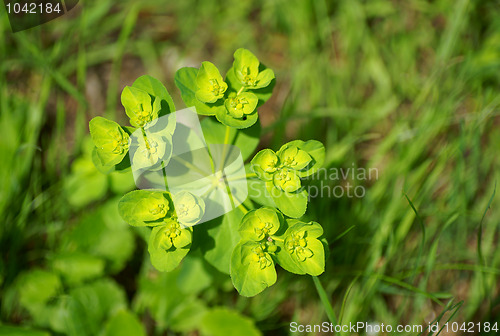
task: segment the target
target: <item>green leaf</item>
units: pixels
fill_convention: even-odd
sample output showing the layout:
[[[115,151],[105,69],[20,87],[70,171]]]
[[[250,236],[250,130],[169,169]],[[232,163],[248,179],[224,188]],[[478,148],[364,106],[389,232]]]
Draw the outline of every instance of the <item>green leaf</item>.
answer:
[[[255,151],[260,141],[261,129],[260,123],[257,122],[251,127],[239,130],[234,128],[230,128],[229,135],[227,143],[234,145],[240,149],[244,161]],[[201,126],[206,140],[208,144],[224,144],[225,140],[226,125],[225,126],[218,122],[213,118],[204,118],[201,122]]]
[[[308,197],[308,193],[305,189],[297,191],[298,192],[288,193],[279,189],[274,186],[273,182],[266,182],[266,187],[269,194],[270,194],[279,210],[285,215],[289,217],[295,218],[299,218],[303,216],[307,208]]]
[[[289,231],[295,230],[296,231],[302,230],[306,230],[308,234],[307,236],[310,238],[318,238],[322,236],[324,232],[322,227],[319,223],[315,222],[308,222],[308,223],[300,221],[296,219],[287,219],[287,226]]]
[[[90,134],[95,145],[97,154],[103,166],[113,166],[121,162],[127,153],[129,148],[129,136],[116,122],[100,117],[94,117],[89,123]]]
[[[258,107],[262,105],[267,101],[268,101],[272,94],[276,81],[277,80],[273,79],[268,86],[258,89],[253,89],[251,92],[255,94],[259,100],[257,106]],[[228,85],[229,91],[238,92],[243,86],[238,80],[234,72],[234,68],[232,66],[227,72],[225,80]],[[259,69],[264,70],[267,68],[261,63]]]
[[[258,209],[250,211],[243,217],[239,230],[242,239],[247,240],[260,241],[271,235],[273,235],[280,229],[280,219],[275,209],[268,207],[263,207]]]
[[[242,241],[234,248],[231,258],[231,263],[230,274],[234,286],[242,296],[252,297],[258,294],[275,283],[277,278],[276,272],[273,261],[270,255],[260,243],[249,241]]]
[[[126,295],[122,288],[116,284],[112,279],[104,278],[83,286],[71,289],[69,296],[66,300],[66,306],[63,312],[63,319],[62,324],[66,327],[65,334],[74,335],[90,335],[88,336],[98,335],[102,328],[102,324],[108,317],[113,315],[117,311],[126,308],[127,304]]]
[[[287,252],[282,244],[278,242],[277,244],[279,247],[278,251],[275,254],[276,260],[279,265],[284,269],[289,272],[300,275],[302,275],[306,274],[306,273],[294,259],[293,260],[291,254]]]
[[[104,272],[105,263],[103,259],[83,253],[61,253],[61,254],[54,256],[51,262],[52,268],[57,272],[70,284],[77,284],[87,280],[101,276]]]
[[[131,168],[126,170],[118,170],[114,171],[109,174],[110,180],[109,179],[110,184],[110,188],[113,193],[118,194],[124,194],[132,190],[136,187],[133,174]],[[124,159],[130,163],[130,160]]]
[[[169,134],[165,134],[153,132],[149,132],[149,129],[145,129],[144,134],[140,131],[138,131],[131,136],[132,141],[131,142],[130,155],[132,159],[133,169],[135,171],[145,168],[157,166],[161,163],[168,164],[172,154],[172,140]]]
[[[171,238],[165,237],[165,231],[171,228],[164,226],[158,226],[152,229],[148,245],[148,249],[152,265],[161,272],[169,272],[175,269],[190,250],[192,238],[192,228],[180,229],[177,238],[172,239],[170,243],[170,247],[167,249],[164,248],[166,240]],[[178,247],[176,247],[176,239],[179,239]]]
[[[57,274],[42,270],[33,270],[21,275],[16,282],[16,287],[19,293],[19,301],[22,307],[26,309],[34,316],[44,309],[45,305],[49,300],[57,295],[62,289],[62,284]]]
[[[0,325],[0,335],[9,336],[50,336],[49,332],[40,331],[32,329],[26,327],[10,326],[4,325]]]
[[[183,297],[181,303],[177,302],[176,303],[175,309],[170,317],[168,324],[169,328],[184,335],[188,335],[195,334],[191,331],[199,330],[202,319],[206,312],[207,308],[205,304],[202,300],[196,299],[188,299],[187,301],[185,297]]]
[[[255,88],[256,89],[267,87],[275,77],[273,70],[272,70],[268,68],[260,71],[257,77],[257,84]]]
[[[156,322],[156,331],[164,331],[167,327],[173,329],[179,326],[174,324],[174,319],[182,325],[180,327],[186,327],[187,321],[180,321],[182,317],[189,319],[190,316],[178,316],[185,312],[186,304],[196,303],[200,302],[193,299],[196,293],[184,292],[178,285],[179,282],[178,277],[180,268],[171,272],[159,273],[153,270],[150,266],[146,264],[138,279],[138,288],[134,300],[134,310],[139,314],[149,314]],[[204,311],[204,305],[199,306],[200,311]]]
[[[259,336],[263,335],[256,327],[252,320],[235,312],[223,307],[215,308],[209,311],[204,316],[200,328],[203,334],[209,336],[226,336],[230,335]]]
[[[324,272],[325,262],[325,247],[323,243],[319,238],[323,233],[323,229],[318,223],[314,222],[305,223],[294,219],[286,219],[288,228],[283,236],[285,242],[277,241],[279,248],[276,254],[277,262],[287,271],[298,274],[309,274],[315,276],[319,275]]]
[[[221,272],[229,274],[230,269],[231,253],[241,238],[238,231],[241,220],[244,214],[238,207],[223,216],[219,217],[197,226],[194,240],[198,242],[198,246],[203,254],[205,259],[213,266]]]
[[[253,201],[263,206],[267,206],[271,207],[276,208],[276,205],[273,199],[269,193],[267,189],[266,182],[256,177],[247,178],[248,188],[248,197]],[[253,173],[253,171],[250,164],[247,164],[245,167],[247,174]]]
[[[262,66],[256,56],[246,49],[240,48],[234,52],[234,59],[232,71],[238,84],[248,89],[259,89],[267,87],[275,77],[274,73],[273,71]]]
[[[242,85],[249,86],[256,86],[251,81],[256,79],[259,73],[259,65],[260,63],[256,56],[248,50],[243,48],[240,48],[235,51],[234,55],[233,69],[234,67],[235,74],[238,80]]]
[[[115,197],[107,202],[96,211],[88,212],[69,230],[63,235],[61,244],[64,248],[61,253],[75,254],[76,252],[89,254],[100,257],[109,262],[107,269],[113,273],[120,271],[131,256],[135,248],[135,239],[130,226],[126,224],[119,214],[118,207],[119,197]]]
[[[304,169],[311,163],[312,159],[310,155],[305,151],[293,145],[289,144],[285,144],[285,145],[281,147],[277,154],[280,160],[280,163],[287,168],[299,171]]]
[[[196,108],[196,112],[201,115],[216,115],[217,111],[225,111],[225,107],[221,99],[215,103],[211,104],[206,104],[197,99],[195,94],[198,89],[196,82],[197,75],[198,73],[198,69],[189,67],[185,67],[178,70],[175,75],[175,83],[181,92],[182,99],[188,108],[189,107],[193,106]]]
[[[106,175],[111,174],[116,172],[119,173],[123,172],[130,171],[131,164],[130,161],[129,152],[125,155],[121,162],[116,165],[112,166],[104,166],[97,152],[97,148],[94,146],[92,153],[92,161],[97,170],[101,173]]]
[[[189,192],[185,191],[182,191],[172,196],[176,214],[178,218],[179,223],[185,226],[192,226],[199,222],[203,216],[205,211],[205,204],[203,200],[199,197]]]
[[[240,119],[235,118],[229,113],[225,107],[222,109],[217,109],[215,115],[217,119],[223,124],[227,126],[234,127],[240,129],[242,129],[250,127],[256,123],[258,119],[258,114],[256,109],[251,114],[247,114],[243,115]]]
[[[269,85],[271,81],[275,78],[274,73],[271,69],[265,69],[260,68],[260,63],[256,56],[246,49],[241,48],[236,50],[234,54],[233,71],[239,83],[249,89],[258,89],[263,88]]]
[[[251,165],[252,169],[258,177],[262,180],[267,181],[271,181],[274,174],[278,168],[278,156],[270,149],[264,149],[259,151],[251,161]]]
[[[86,157],[79,157],[73,162],[71,168],[71,172],[67,179],[64,182],[64,188],[69,204],[76,208],[82,207],[92,202],[100,199],[104,197],[108,188],[108,184],[107,177],[98,171],[91,160]]]
[[[127,115],[130,119],[130,124],[135,127],[142,127],[158,117],[159,110],[160,106],[157,105],[155,110],[153,107],[151,97],[147,92],[137,88],[138,87],[131,87],[127,86],[122,90],[121,101],[124,107]]]
[[[163,224],[163,218],[168,217],[169,211],[173,206],[170,193],[159,190],[135,190],[128,193],[122,197],[118,205],[120,216],[128,223],[133,226],[154,226]]]
[[[224,93],[228,86],[223,80],[218,69],[210,62],[204,61],[202,64],[197,74],[196,83],[198,88],[195,93],[197,99],[204,103],[213,103],[220,99],[224,97]]]
[[[296,140],[288,143],[284,146],[295,146],[300,149],[306,152],[313,160],[305,167],[298,171],[298,175],[301,177],[305,177],[309,176],[318,170],[323,165],[325,156],[325,149],[322,143],[318,141],[314,140],[303,141],[301,140]]]
[[[250,92],[243,92],[237,95],[233,91],[225,101],[226,110],[229,115],[235,119],[241,119],[245,116],[253,113],[256,108],[258,103],[258,99],[256,95]]]
[[[196,253],[189,253],[184,260],[179,270],[179,274],[177,278],[177,285],[185,293],[197,294],[210,287],[213,281],[213,277],[207,269],[208,265],[201,255]]]
[[[160,81],[153,77],[148,75],[143,75],[134,82],[132,86],[146,92],[150,95],[154,97],[160,98],[160,104],[159,117],[163,116],[169,113],[175,112],[175,106],[173,100],[164,85]]]
[[[144,328],[136,316],[132,313],[126,310],[119,311],[113,316],[108,320],[105,326],[103,336],[141,336],[146,335]]]
[[[301,182],[299,177],[295,171],[287,169],[281,169],[273,174],[273,183],[276,188],[283,191],[287,193],[292,193],[298,190],[301,186]]]

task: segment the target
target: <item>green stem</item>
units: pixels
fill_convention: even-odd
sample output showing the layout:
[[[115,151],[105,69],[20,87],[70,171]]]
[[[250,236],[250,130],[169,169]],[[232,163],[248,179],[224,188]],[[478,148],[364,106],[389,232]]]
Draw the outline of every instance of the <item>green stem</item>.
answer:
[[[165,163],[166,162],[162,161],[162,171],[164,179],[164,182],[166,190],[168,190],[168,185],[166,173],[165,168]]]
[[[244,214],[248,213],[249,211],[243,204],[242,202],[238,207]]]
[[[234,181],[239,181],[245,179],[257,177],[258,176],[254,173],[249,173],[244,176],[234,177],[227,178],[228,183],[229,182]]]
[[[278,241],[284,243],[284,239],[279,238],[274,236],[270,236],[273,240]]]
[[[241,94],[243,91],[244,93],[245,87],[246,86],[242,86],[237,93],[237,96]]]
[[[225,162],[226,160],[227,150],[229,143],[231,127],[226,125],[224,141],[223,149],[221,159],[221,163],[219,168],[222,172],[224,169]]]
[[[320,281],[317,276],[312,276],[312,278],[316,288],[318,294],[325,310],[326,314],[332,324],[336,325],[337,323],[337,319],[335,313],[327,295],[327,294]]]

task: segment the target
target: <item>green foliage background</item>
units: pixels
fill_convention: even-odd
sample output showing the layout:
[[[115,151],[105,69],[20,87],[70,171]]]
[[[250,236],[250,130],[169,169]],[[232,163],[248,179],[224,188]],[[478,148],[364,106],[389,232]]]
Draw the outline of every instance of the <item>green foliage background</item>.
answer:
[[[500,1],[355,0],[121,1],[84,1],[67,16],[39,27],[12,35],[4,10],[0,15],[0,335],[288,335],[290,321],[309,324],[325,321],[426,324],[434,320],[493,322],[500,320],[498,231],[500,227],[500,192],[494,192],[500,178],[499,159],[500,145]],[[286,141],[296,139],[318,139],[326,145],[325,168],[378,168],[378,180],[314,180],[318,186],[350,183],[366,187],[366,197],[317,197],[311,201],[306,216],[322,224],[331,249],[325,274],[316,279],[280,272],[277,284],[252,299],[239,297],[228,279],[197,256],[189,256],[175,272],[160,275],[149,263],[143,231],[127,226],[117,214],[117,196],[134,188],[131,175],[115,173],[105,177],[92,166],[87,121],[98,115],[121,121],[127,120],[119,101],[121,89],[145,73],[155,76],[165,84],[178,106],[183,106],[173,80],[176,69],[209,60],[225,69],[230,67],[233,52],[241,46],[251,50],[276,73],[277,82],[272,99],[259,111],[263,132],[261,146],[277,149]]]

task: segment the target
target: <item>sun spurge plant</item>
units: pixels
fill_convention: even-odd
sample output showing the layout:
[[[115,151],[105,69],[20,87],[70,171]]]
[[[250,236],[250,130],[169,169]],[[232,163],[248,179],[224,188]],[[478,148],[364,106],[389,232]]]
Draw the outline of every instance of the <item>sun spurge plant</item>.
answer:
[[[102,117],[93,118],[88,125],[95,147],[93,157],[94,163],[104,174],[116,170],[132,169],[136,183],[141,189],[124,194],[119,204],[119,213],[131,226],[144,227],[149,231],[148,249],[152,265],[159,270],[167,272],[176,268],[191,250],[198,250],[207,261],[220,271],[230,275],[235,288],[244,296],[254,296],[275,283],[277,276],[276,265],[289,272],[316,276],[324,272],[327,243],[322,237],[323,230],[320,224],[299,219],[306,213],[308,194],[300,179],[312,174],[323,164],[324,148],[321,142],[296,140],[283,145],[278,151],[263,149],[251,158],[260,141],[260,125],[258,121],[258,108],[270,98],[275,81],[274,72],[263,64],[247,49],[238,49],[234,54],[234,63],[223,77],[217,67],[209,62],[202,62],[199,68],[180,68],[175,75],[175,83],[185,104],[201,116],[201,122],[196,118],[203,134],[201,140],[195,136],[188,123],[176,114],[174,102],[162,83],[150,76],[141,76],[129,87],[124,88],[121,99],[131,126],[123,126]],[[241,168],[244,176],[234,177],[238,172],[238,158],[251,161]],[[198,159],[206,156],[210,162],[205,169]],[[142,188],[143,181],[154,188]],[[233,147],[238,148],[238,155],[234,155]]]

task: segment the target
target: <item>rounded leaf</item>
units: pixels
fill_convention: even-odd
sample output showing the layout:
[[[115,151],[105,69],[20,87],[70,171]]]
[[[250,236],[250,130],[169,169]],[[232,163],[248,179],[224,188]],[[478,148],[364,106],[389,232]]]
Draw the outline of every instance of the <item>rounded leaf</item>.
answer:
[[[153,266],[160,271],[165,272],[171,271],[177,267],[185,256],[188,254],[191,245],[192,233],[192,228],[180,229],[181,232],[173,239],[168,236],[172,233],[171,228],[176,225],[172,225],[173,221],[169,221],[163,226],[154,227],[151,233],[148,245],[148,250],[150,254],[150,259]],[[176,247],[178,246],[185,245],[182,247]]]
[[[225,92],[228,86],[223,80],[218,69],[210,62],[204,61],[202,64],[198,72],[196,79],[196,83],[198,88],[195,94],[197,99],[205,103],[214,103],[219,99],[223,98]]]
[[[256,95],[250,92],[243,92],[238,95],[234,93],[230,94],[227,100],[225,100],[225,104],[226,110],[230,116],[236,119],[242,119],[246,115],[253,113],[257,107],[258,99]]]
[[[94,117],[89,123],[89,127],[92,140],[96,148],[97,155],[103,166],[113,166],[121,162],[129,150],[129,136],[121,126],[115,122],[102,117]]]
[[[204,103],[196,98],[196,93],[198,89],[196,82],[197,75],[199,71],[198,69],[190,67],[185,67],[178,70],[175,75],[175,83],[181,92],[181,97],[185,104],[189,107],[194,106],[196,109],[196,113],[202,115],[216,115],[216,111],[225,111],[225,107],[221,100],[214,103]]]
[[[304,189],[299,192],[288,193],[274,186],[273,182],[266,182],[266,188],[268,192],[271,196],[275,204],[281,212],[285,215],[289,217],[295,218],[299,218],[303,216],[307,208],[308,196],[308,192]]]
[[[288,228],[284,235],[284,242],[280,246],[280,250],[276,255],[278,263],[284,268],[294,273],[301,274],[305,273],[315,276],[319,275],[324,272],[325,262],[325,248],[323,244],[318,238],[322,235],[323,231],[322,227],[316,222],[305,223],[294,219],[287,220]]]
[[[262,208],[248,212],[242,220],[239,230],[241,237],[246,240],[260,241],[271,235],[275,234],[279,230],[280,226],[280,220],[276,211],[276,210],[270,207],[262,207]]]
[[[301,170],[308,166],[312,160],[309,154],[305,151],[300,149],[294,145],[290,144],[286,144],[279,150],[277,154],[280,160],[280,164],[288,168],[295,170]]]
[[[274,263],[269,253],[267,253],[261,244],[250,241],[242,241],[234,248],[231,258],[230,274],[234,286],[242,296],[255,296],[276,282],[277,276]]]
[[[175,106],[173,100],[164,85],[157,79],[151,76],[147,75],[143,75],[136,79],[131,86],[142,90],[146,92],[151,96],[156,97],[155,102],[159,104],[159,117],[169,113],[175,112]]]
[[[218,121],[227,126],[233,127],[238,129],[242,129],[250,127],[256,123],[258,119],[258,114],[256,110],[249,114],[245,114],[240,118],[236,118],[231,115],[228,111],[224,105],[222,109],[217,109],[215,115]]]
[[[126,222],[133,226],[155,226],[163,224],[163,218],[168,217],[173,213],[170,211],[172,204],[170,193],[159,190],[136,190],[128,193],[121,198],[118,205],[118,209],[121,216]]]
[[[275,187],[287,193],[291,193],[297,191],[301,186],[301,182],[299,177],[294,171],[287,169],[281,169],[273,174],[273,182]]]
[[[122,92],[121,99],[122,104],[124,107],[127,115],[130,119],[131,125],[135,127],[142,127],[146,124],[157,118],[158,114],[158,108],[154,109],[152,105],[151,96],[147,92],[137,88],[133,87],[126,86]]]
[[[265,149],[258,152],[252,160],[251,163],[252,169],[257,175],[261,180],[268,181],[272,181],[272,174],[277,170],[278,162],[278,156],[270,149]]]
[[[325,150],[324,146],[321,142],[314,140],[303,141],[301,140],[296,140],[289,143],[284,146],[294,146],[304,151],[311,157],[311,161],[297,173],[301,177],[305,177],[309,176],[319,169],[323,165],[325,156]]]
[[[176,215],[181,226],[192,226],[199,222],[203,216],[205,211],[205,204],[203,200],[199,197],[187,191],[183,191],[178,193],[173,196],[173,201]]]
[[[260,63],[256,56],[248,50],[240,47],[234,54],[233,71],[240,84],[244,86],[248,89],[259,89],[268,86],[275,77],[274,72],[270,69],[259,70]]]

